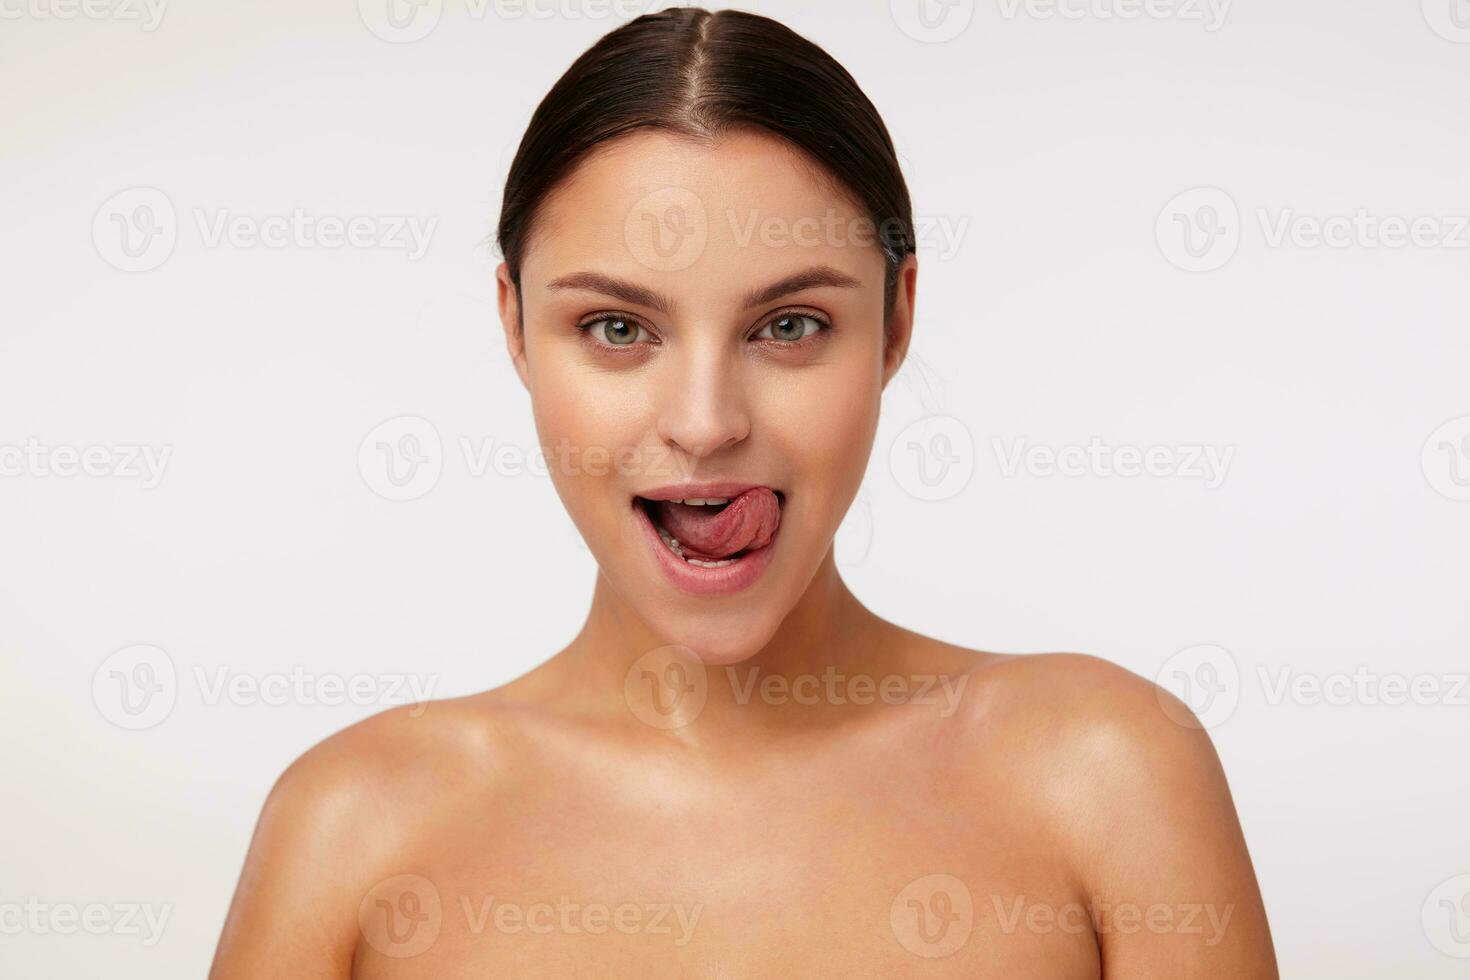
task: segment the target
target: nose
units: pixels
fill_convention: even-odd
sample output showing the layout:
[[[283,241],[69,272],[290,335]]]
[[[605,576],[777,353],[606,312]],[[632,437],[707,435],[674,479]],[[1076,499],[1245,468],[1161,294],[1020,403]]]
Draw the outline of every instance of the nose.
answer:
[[[746,393],[741,382],[739,359],[726,356],[724,352],[709,347],[684,350],[679,358],[669,358],[667,366],[672,369],[659,383],[658,404],[658,435],[665,444],[676,447],[695,459],[703,459],[738,444],[749,436],[751,426]]]

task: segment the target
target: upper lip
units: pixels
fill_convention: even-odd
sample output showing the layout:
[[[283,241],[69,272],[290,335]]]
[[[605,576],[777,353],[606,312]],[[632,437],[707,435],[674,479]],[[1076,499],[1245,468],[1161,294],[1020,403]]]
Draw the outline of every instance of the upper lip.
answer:
[[[784,496],[781,492],[767,485],[740,481],[715,481],[711,482],[674,484],[639,491],[636,496],[650,500],[679,500],[693,498],[723,498],[732,499],[749,490],[757,487],[766,486],[780,497]]]

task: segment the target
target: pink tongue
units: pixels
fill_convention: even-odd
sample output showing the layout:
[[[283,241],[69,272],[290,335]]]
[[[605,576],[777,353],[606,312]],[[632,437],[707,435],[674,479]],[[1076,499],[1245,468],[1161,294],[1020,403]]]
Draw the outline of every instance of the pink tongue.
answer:
[[[680,504],[669,501],[652,501],[656,521],[679,542],[685,556],[704,561],[715,561],[727,558],[741,550],[758,548],[767,544],[780,523],[780,504],[774,492],[764,487],[756,487],[742,493],[717,512],[710,506]]]

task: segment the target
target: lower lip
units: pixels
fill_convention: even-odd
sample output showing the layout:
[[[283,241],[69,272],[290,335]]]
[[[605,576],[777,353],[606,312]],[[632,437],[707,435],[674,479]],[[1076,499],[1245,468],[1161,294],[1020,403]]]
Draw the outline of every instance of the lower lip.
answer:
[[[760,548],[748,552],[730,565],[712,568],[694,565],[676,556],[663,541],[641,503],[635,499],[632,506],[657,563],[671,584],[690,595],[713,596],[734,594],[747,588],[757,581],[771,561],[775,544],[780,532],[779,526],[769,542]]]

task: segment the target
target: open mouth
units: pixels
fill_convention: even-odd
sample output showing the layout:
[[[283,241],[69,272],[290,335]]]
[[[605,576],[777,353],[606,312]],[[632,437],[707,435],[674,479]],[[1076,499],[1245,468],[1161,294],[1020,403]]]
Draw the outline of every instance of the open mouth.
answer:
[[[635,498],[665,545],[674,555],[691,564],[704,567],[725,567],[769,543],[779,525],[783,495],[766,487],[751,487],[732,497]]]
[[[770,545],[779,529],[785,500],[783,493],[764,486],[719,484],[700,487],[672,487],[648,491],[646,496],[634,496],[634,506],[641,523],[647,524],[659,562],[676,584],[692,592],[732,592],[754,581],[769,560]]]

